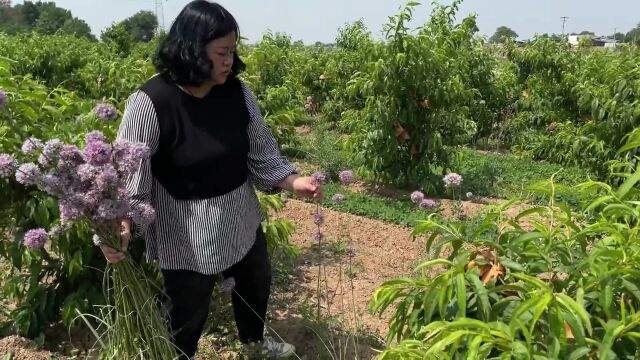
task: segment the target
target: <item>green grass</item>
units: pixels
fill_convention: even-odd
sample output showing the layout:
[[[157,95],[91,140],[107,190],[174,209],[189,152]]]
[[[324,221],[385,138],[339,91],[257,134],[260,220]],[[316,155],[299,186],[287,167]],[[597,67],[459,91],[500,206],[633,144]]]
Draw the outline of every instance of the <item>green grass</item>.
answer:
[[[475,195],[498,198],[511,198],[525,195],[524,190],[529,186],[542,181],[548,180],[555,174],[555,182],[568,186],[574,186],[588,179],[589,174],[586,170],[575,167],[565,167],[550,163],[521,158],[508,154],[482,153],[475,150],[465,149],[461,153],[459,172],[464,177],[463,192],[471,192]]]
[[[430,212],[418,208],[412,203],[408,197],[405,199],[396,199],[356,192],[347,191],[343,186],[335,183],[329,183],[324,186],[325,198],[322,204],[325,207],[348,213],[399,225],[409,227],[415,226],[417,222],[426,219]],[[332,196],[337,193],[345,195],[345,201],[339,204],[334,204],[331,200]]]

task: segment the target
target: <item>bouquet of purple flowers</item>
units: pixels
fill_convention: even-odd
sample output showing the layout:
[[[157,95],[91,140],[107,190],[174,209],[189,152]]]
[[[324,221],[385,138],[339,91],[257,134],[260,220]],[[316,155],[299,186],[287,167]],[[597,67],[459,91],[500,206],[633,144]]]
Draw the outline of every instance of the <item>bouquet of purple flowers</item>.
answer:
[[[130,219],[137,224],[151,224],[155,218],[155,212],[150,204],[133,200],[126,188],[125,180],[132,175],[149,155],[149,149],[145,144],[119,140],[109,144],[101,132],[95,131],[87,134],[85,147],[81,149],[74,145],[66,144],[56,138],[44,142],[35,138],[27,139],[23,144],[21,154],[0,154],[0,178],[7,178],[15,174],[15,180],[27,187],[34,186],[58,200],[61,225],[47,231],[43,229],[32,229],[25,233],[23,244],[35,251],[42,249],[52,234],[63,232],[66,227],[75,222],[87,222],[101,243],[117,249],[121,249],[121,242],[119,225],[121,220]],[[153,294],[150,281],[146,279],[142,271],[128,256],[124,261],[110,265],[107,272],[107,299],[110,304],[108,311],[103,311],[99,323],[105,326],[102,334],[94,331],[102,348],[102,353],[108,357],[133,359],[142,356],[153,358],[172,359],[176,357],[176,351],[170,340],[170,336],[163,317],[154,302],[149,300]]]

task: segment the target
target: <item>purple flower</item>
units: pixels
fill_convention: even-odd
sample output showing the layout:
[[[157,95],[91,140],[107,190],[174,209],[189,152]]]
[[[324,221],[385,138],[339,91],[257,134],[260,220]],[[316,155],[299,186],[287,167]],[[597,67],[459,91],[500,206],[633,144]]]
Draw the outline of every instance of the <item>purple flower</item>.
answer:
[[[443,181],[445,185],[445,187],[449,187],[456,186],[456,187],[460,186],[463,180],[462,176],[456,173],[449,173],[443,177]]]
[[[420,202],[419,206],[420,208],[425,209],[432,209],[437,207],[438,206],[437,202],[431,199],[424,199]]]
[[[23,144],[21,148],[22,152],[27,155],[32,153],[39,149],[42,149],[44,145],[42,141],[34,137],[29,137]]]
[[[412,202],[416,204],[420,204],[423,200],[424,199],[424,195],[422,192],[418,191],[414,191],[410,196]]]
[[[0,111],[4,110],[5,107],[8,102],[8,97],[4,90],[2,89],[0,89]]]
[[[82,206],[90,210],[97,208],[101,202],[103,198],[102,194],[99,190],[95,189],[90,189],[90,190],[82,194],[80,199]]]
[[[345,200],[345,196],[341,194],[338,193],[338,194],[333,195],[332,200],[334,203],[338,204],[344,201]]]
[[[97,188],[102,191],[106,191],[110,189],[115,188],[118,184],[118,174],[115,168],[111,164],[106,164],[100,168],[95,178]]]
[[[321,232],[319,231],[314,234],[314,239],[317,241],[322,241],[324,238],[324,234]]]
[[[342,183],[346,185],[347,185],[353,182],[354,178],[352,171],[348,170],[344,170],[339,173],[339,178]]]
[[[96,141],[101,142],[105,142],[106,138],[104,134],[100,131],[95,130],[97,131],[88,132],[85,136],[85,140],[87,144]]]
[[[82,215],[82,212],[75,202],[62,200],[59,203],[60,217],[62,225],[67,225],[80,219]]]
[[[324,222],[324,217],[320,214],[315,214],[314,217],[314,224],[320,226],[318,225],[322,225]]]
[[[355,254],[355,246],[352,244],[351,244],[347,247],[346,252],[349,256],[354,256]]]
[[[55,161],[55,159],[52,159],[43,154],[41,154],[38,158],[38,163],[43,166],[45,167],[49,167],[54,165]]]
[[[96,209],[103,199],[102,192],[92,188],[87,191],[76,193],[68,197],[65,202],[71,205],[77,209],[81,213],[84,211],[92,211]]]
[[[312,180],[312,184],[317,186],[321,185],[324,181],[326,176],[319,172],[315,172],[317,173],[312,174],[311,178]]]
[[[44,144],[43,150],[43,154],[50,158],[58,158],[60,154],[64,147],[64,143],[58,139],[52,139],[48,141]]]
[[[116,119],[118,116],[118,112],[115,107],[109,104],[104,103],[100,103],[98,104],[97,104],[94,110],[95,114],[97,118],[103,121],[110,121]]]
[[[110,160],[112,149],[111,145],[101,141],[96,141],[87,142],[85,147],[83,155],[86,162],[92,165],[100,166],[106,163]]]
[[[47,174],[42,177],[41,189],[51,195],[58,196],[63,194],[62,183],[59,177],[52,174]]]
[[[64,146],[60,153],[60,159],[63,163],[62,166],[68,168],[74,168],[79,165],[83,163],[84,161],[82,154],[78,148],[74,145],[64,145]]]
[[[97,220],[113,220],[126,217],[130,210],[129,202],[117,200],[105,199],[100,202],[97,211]]]
[[[231,292],[234,288],[236,283],[234,277],[225,278],[221,285],[221,288],[223,292]]]
[[[123,139],[115,141],[113,149],[113,159],[117,166],[118,170],[127,175],[134,171],[139,167],[141,162],[149,157],[150,151],[149,147],[145,143],[131,142]]]
[[[34,250],[38,250],[43,248],[46,241],[48,237],[47,232],[43,229],[36,229],[32,230],[29,230],[24,236],[23,244],[28,247]]]
[[[131,196],[129,192],[125,187],[121,186],[122,187],[118,187],[117,192],[117,198],[121,200],[124,200],[129,201],[131,198]]]
[[[92,164],[83,164],[77,167],[77,174],[80,181],[85,182],[94,181],[100,174],[100,168],[96,166],[90,165]]]
[[[15,172],[17,165],[17,163],[15,159],[12,155],[6,154],[0,154],[0,178],[6,178],[8,177]]]
[[[141,203],[134,206],[130,214],[131,218],[135,223],[147,225],[151,224],[155,219],[155,211],[151,205],[146,203]]]
[[[42,175],[40,168],[36,164],[32,163],[27,163],[20,166],[16,172],[16,180],[20,183],[26,186],[30,185],[34,185],[40,183]]]

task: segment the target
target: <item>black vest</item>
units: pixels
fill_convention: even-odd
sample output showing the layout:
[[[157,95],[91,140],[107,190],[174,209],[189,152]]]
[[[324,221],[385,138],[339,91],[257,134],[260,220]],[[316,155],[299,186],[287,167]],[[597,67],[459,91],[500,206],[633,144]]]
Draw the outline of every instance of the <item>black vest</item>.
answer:
[[[247,162],[249,147],[247,128],[250,118],[240,80],[232,76],[224,85],[216,86],[202,99],[187,94],[168,78],[158,75],[146,82],[140,89],[150,97],[156,111],[160,132],[158,149],[151,159],[151,170],[153,175],[174,198],[183,200],[204,199],[225,194],[237,188],[247,180],[248,176]]]

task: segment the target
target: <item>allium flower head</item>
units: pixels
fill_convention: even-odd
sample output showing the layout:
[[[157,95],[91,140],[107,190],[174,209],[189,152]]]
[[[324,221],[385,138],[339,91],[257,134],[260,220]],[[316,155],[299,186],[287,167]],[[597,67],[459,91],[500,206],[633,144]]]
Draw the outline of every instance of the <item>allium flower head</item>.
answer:
[[[113,161],[116,163],[118,170],[125,174],[129,174],[137,169],[142,161],[148,158],[150,153],[148,146],[142,143],[131,142],[123,139],[115,141],[113,148]]]
[[[443,181],[446,187],[450,187],[454,186],[459,187],[461,184],[463,180],[462,176],[456,173],[449,173],[443,177]]]
[[[420,208],[425,209],[432,209],[437,207],[439,205],[432,199],[424,199],[420,202],[419,206]]]
[[[104,134],[100,131],[95,130],[97,131],[88,132],[85,137],[85,141],[87,144],[94,141],[105,142],[106,138]]]
[[[324,217],[320,214],[315,214],[314,217],[314,224],[320,226],[318,225],[322,225],[324,222]]]
[[[135,205],[130,214],[131,217],[134,222],[140,224],[148,225],[154,222],[156,217],[155,211],[151,205],[146,203],[142,203]]]
[[[94,110],[95,114],[97,118],[103,121],[109,121],[114,120],[118,117],[118,113],[117,109],[113,106],[109,104],[104,103],[101,103],[97,104]]]
[[[53,159],[57,159],[60,155],[61,152],[64,148],[64,144],[61,140],[57,139],[51,139],[44,144],[43,150],[43,154],[49,158]]]
[[[316,186],[320,185],[324,182],[325,178],[325,175],[319,172],[313,173],[311,177],[313,185],[317,185]]]
[[[6,178],[10,176],[15,172],[17,165],[17,163],[15,159],[12,155],[6,154],[0,154],[0,178]]]
[[[413,202],[416,204],[420,204],[424,198],[424,194],[422,192],[418,191],[414,191],[410,196],[412,202]]]
[[[95,178],[97,188],[101,191],[106,191],[110,189],[115,189],[115,186],[117,186],[118,178],[118,174],[115,168],[111,164],[106,164],[99,168],[99,170]]]
[[[352,171],[348,170],[344,170],[339,173],[339,178],[342,183],[346,185],[352,183],[354,178]]]
[[[341,194],[338,193],[338,194],[333,195],[332,200],[334,203],[338,204],[344,201],[345,200],[345,196]]]
[[[84,161],[82,154],[78,148],[74,145],[65,145],[60,153],[60,159],[63,163],[62,166],[68,168],[74,168],[79,165],[83,163]]]
[[[124,201],[107,199],[103,199],[98,206],[97,213],[97,220],[102,221],[107,221],[121,218],[125,218],[129,213],[131,209],[128,202]]]
[[[0,111],[4,110],[5,107],[8,102],[8,97],[4,90],[2,89],[0,89]]]
[[[63,193],[62,183],[59,177],[49,173],[42,177],[41,189],[51,195],[58,196],[62,195]]]
[[[34,250],[42,249],[48,237],[47,232],[43,229],[36,229],[32,230],[29,230],[24,236],[23,244],[28,247]]]
[[[59,207],[61,223],[65,225],[75,222],[81,218],[82,214],[80,207],[74,202],[62,200],[59,203]]]
[[[347,247],[346,251],[349,256],[354,256],[356,251],[355,246],[352,244],[351,244]]]
[[[221,285],[221,288],[223,292],[230,292],[234,289],[236,282],[235,284],[235,279],[234,277],[225,278]]]
[[[79,180],[85,182],[90,181],[94,181],[100,174],[100,168],[96,166],[94,166],[90,164],[83,164],[77,167],[77,173]]]
[[[24,154],[30,154],[34,152],[39,149],[42,149],[44,145],[42,141],[34,137],[31,137],[26,140],[25,141],[22,146],[21,149]]]
[[[106,163],[110,160],[112,149],[111,145],[101,141],[96,141],[87,142],[83,153],[85,161],[90,164],[97,166],[102,165]]]
[[[34,185],[40,183],[42,177],[42,173],[40,169],[36,164],[32,163],[21,164],[16,173],[16,180],[20,183],[26,186],[30,185]]]

